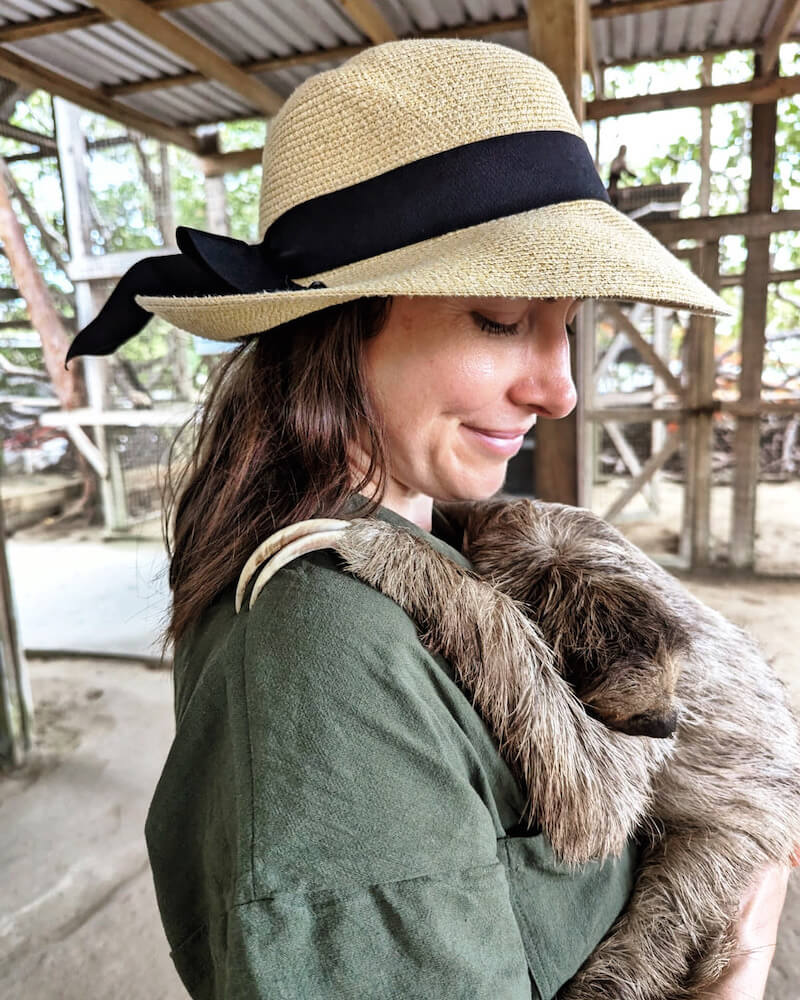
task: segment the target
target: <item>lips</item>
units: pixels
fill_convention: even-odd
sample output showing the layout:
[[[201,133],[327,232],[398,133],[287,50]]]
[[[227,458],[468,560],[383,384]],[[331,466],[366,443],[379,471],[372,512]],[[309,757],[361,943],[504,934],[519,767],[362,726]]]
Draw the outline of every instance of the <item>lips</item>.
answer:
[[[513,457],[520,449],[527,429],[511,430],[504,430],[472,427],[468,425],[462,424],[462,429],[471,442],[479,447],[484,451],[498,457],[507,458]]]
[[[466,425],[469,429],[488,437],[508,440],[515,439],[526,434],[530,428],[526,428],[511,430],[501,430],[477,427]]]

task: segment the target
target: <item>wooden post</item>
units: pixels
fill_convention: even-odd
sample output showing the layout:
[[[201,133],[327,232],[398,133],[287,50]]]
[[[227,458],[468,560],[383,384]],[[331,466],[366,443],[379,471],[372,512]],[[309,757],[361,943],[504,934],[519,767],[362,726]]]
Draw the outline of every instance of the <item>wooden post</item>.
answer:
[[[586,48],[586,6],[583,0],[537,0],[528,4],[528,20],[531,54],[546,64],[556,75],[565,91],[578,121],[583,120],[582,77]],[[539,420],[536,425],[534,459],[536,494],[540,499],[574,504],[579,504],[579,468],[583,467],[585,457],[578,450],[578,413],[575,409],[570,415],[559,420]],[[584,379],[578,361],[579,352],[575,344],[571,344],[573,376],[576,386],[582,386]],[[581,443],[585,443],[585,435],[581,435]]]
[[[710,182],[711,178],[710,165],[711,141],[711,117],[712,107],[705,106],[700,109],[701,113],[700,162],[701,173],[699,193],[700,216],[706,216],[710,215]],[[713,56],[709,54],[704,54],[701,72],[701,86],[710,86],[712,81],[712,74]]]
[[[597,429],[595,423],[587,420],[585,414],[588,409],[593,409],[595,405],[594,391],[595,385],[594,373],[596,353],[596,302],[590,299],[580,308],[576,323],[577,343],[572,346],[576,356],[576,375],[581,378],[577,384],[578,398],[576,411],[577,453],[582,457],[578,467],[577,492],[577,504],[582,507],[591,508],[592,491],[595,475]]]
[[[741,337],[740,401],[757,409],[760,402],[765,343],[766,309],[770,265],[769,256],[769,236],[747,238],[747,257],[743,287],[743,303]],[[755,521],[760,449],[760,415],[737,418],[735,441],[732,528],[730,543],[730,559],[733,566],[741,569],[754,567],[755,558]],[[752,106],[751,174],[748,205],[748,212],[770,212],[772,207],[777,103],[773,102]],[[756,58],[756,76],[760,72]]]
[[[652,306],[653,334],[653,348],[656,354],[669,366],[671,346],[671,326],[669,319],[671,312],[663,307]],[[654,420],[651,427],[651,454],[657,453],[663,446],[666,440],[666,424],[662,421]],[[654,391],[653,405],[657,410],[665,405],[661,396],[667,388],[667,383],[654,366]],[[660,470],[651,478],[650,491],[650,496],[658,513],[659,507],[659,496]]]
[[[688,334],[689,340],[686,355],[686,373],[688,380],[686,400],[689,411],[685,424],[685,483],[680,553],[691,569],[708,566],[711,558],[710,543],[711,465],[713,405],[716,372],[714,348],[715,319],[692,314]],[[699,277],[716,290],[718,285],[718,241],[712,241],[697,249],[695,270]]]
[[[210,231],[223,235],[230,235],[230,227],[224,178],[224,174],[214,174],[204,176],[204,184],[206,199],[206,222]],[[202,136],[202,156],[219,156],[218,131]]]
[[[59,164],[64,202],[65,223],[72,262],[81,264],[89,255],[88,221],[89,217],[89,196],[85,138],[80,127],[81,109],[60,98],[53,98],[53,107]],[[106,407],[106,358],[84,357],[83,362],[87,394],[90,408],[100,410]],[[84,328],[97,313],[90,283],[86,281],[75,281],[75,297],[78,329]],[[106,530],[115,530],[120,527],[110,479],[99,476],[100,496]],[[108,469],[108,456],[105,429],[99,426],[93,428],[94,441]]]
[[[5,542],[5,532],[2,505],[0,503],[0,764],[18,766],[23,762],[26,752],[31,748],[33,720],[32,698],[27,670],[18,639],[13,597],[8,569]]]

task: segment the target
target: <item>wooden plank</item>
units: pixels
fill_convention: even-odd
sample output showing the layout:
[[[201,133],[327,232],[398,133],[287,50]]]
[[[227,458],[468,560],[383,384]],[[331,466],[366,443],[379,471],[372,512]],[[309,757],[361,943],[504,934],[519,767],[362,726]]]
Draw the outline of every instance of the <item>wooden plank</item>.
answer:
[[[696,6],[701,4],[713,2],[713,0],[602,0],[591,8],[593,18],[602,19],[613,18],[622,16],[635,15],[684,6]]]
[[[84,457],[100,479],[104,480],[108,478],[109,472],[108,463],[98,447],[92,441],[80,425],[74,424],[68,424],[65,428],[69,437],[77,449]]]
[[[800,17],[800,0],[784,0],[773,25],[764,42],[761,52],[761,72],[764,76],[771,74],[777,66],[780,46],[788,40],[796,23]]]
[[[156,247],[146,250],[120,251],[99,255],[73,255],[73,259],[66,264],[67,275],[73,283],[78,282],[116,279],[125,274],[127,270],[145,256],[162,256],[176,253],[176,247]]]
[[[311,65],[321,62],[338,62],[343,61],[369,48],[370,44],[339,46],[325,50],[319,49],[308,52],[294,53],[290,55],[249,61],[244,63],[237,64],[239,69],[249,74],[259,74],[302,65]],[[104,93],[115,97],[201,82],[206,78],[200,73],[188,71],[182,73],[104,86]]]
[[[586,49],[586,8],[584,0],[537,0],[528,4],[528,29],[531,54],[545,63],[558,77],[579,122],[583,119],[582,74]],[[540,499],[577,505],[579,501],[579,469],[585,459],[579,452],[578,414],[576,410],[559,420],[538,419],[535,431],[534,466],[536,494]],[[578,350],[571,337],[570,352],[573,381],[579,387],[585,379],[583,372],[578,370]],[[581,436],[580,443],[585,447],[585,438]]]
[[[225,153],[209,154],[199,157],[200,168],[207,179],[216,178],[228,173],[239,171],[261,163],[263,152],[262,147],[232,151]]]
[[[538,0],[528,5],[528,25],[530,52],[536,58],[544,62],[557,76],[580,123],[583,116],[582,73],[585,59],[587,26],[585,17],[586,9],[583,0]]]
[[[396,33],[377,6],[370,0],[339,0],[339,4],[353,23],[375,44],[398,39]]]
[[[653,348],[659,357],[668,365],[671,349],[671,312],[659,306],[652,306],[653,337]],[[656,371],[654,374],[652,401],[654,409],[660,409],[666,406],[667,387]],[[666,439],[666,425],[664,421],[653,421],[651,425],[651,454],[659,451]],[[660,499],[660,475],[657,471],[651,481],[651,495],[658,511]]]
[[[596,99],[601,99],[604,94],[604,82],[603,71],[598,62],[591,24],[591,8],[588,0],[584,0],[585,7],[584,14],[586,51],[585,56],[585,67],[592,80]]]
[[[685,370],[687,381],[685,393],[690,412],[684,426],[686,480],[683,501],[682,524],[679,551],[681,556],[690,568],[708,567],[711,558],[710,539],[712,426],[716,369],[714,351],[715,319],[694,314],[690,317],[688,350]],[[709,243],[696,251],[695,273],[715,290],[719,251],[717,243]]]
[[[645,361],[653,367],[655,375],[659,377],[674,395],[682,398],[683,390],[679,379],[674,376],[666,364],[659,356],[650,343],[646,341],[638,330],[625,314],[616,302],[604,302],[604,309],[607,315],[611,316],[617,327],[621,329]]]
[[[741,325],[741,372],[739,382],[740,402],[755,408],[760,404],[764,355],[769,266],[769,237],[748,238]],[[737,421],[734,443],[733,505],[730,550],[731,564],[737,568],[753,568],[755,560],[755,525],[760,443],[760,420],[758,416],[741,416]],[[748,207],[753,212],[769,212],[772,206],[777,106],[773,103],[753,107],[751,148],[753,152]]]
[[[656,409],[645,407],[612,406],[606,407],[601,406],[586,409],[586,419],[601,422],[608,420],[619,422],[631,422],[644,423],[661,420],[669,422],[679,422],[685,420],[690,411],[683,407],[667,407]],[[736,416],[757,416],[761,414],[788,414],[800,412],[800,400],[786,399],[778,401],[768,401],[762,400],[758,403],[743,403],[739,401],[714,401],[712,411],[727,413]]]
[[[680,436],[677,430],[669,431],[669,433],[662,449],[647,460],[638,476],[634,477],[628,485],[602,515],[605,520],[612,521],[624,508],[631,499],[640,491],[643,486],[665,463],[680,447]]]
[[[623,462],[633,477],[638,477],[642,471],[642,466],[620,427],[617,423],[609,421],[603,424],[614,446],[617,450]],[[658,513],[658,506],[653,495],[653,482],[651,477],[650,481],[644,484],[641,492],[650,508],[654,513]]]
[[[0,43],[17,42],[32,38],[108,23],[111,19],[102,11],[89,8],[67,13],[58,14],[42,18],[36,18],[17,23],[7,24],[0,27]],[[219,0],[147,0],[149,6],[155,11],[170,11],[217,2]]]
[[[150,410],[102,410],[98,408],[80,408],[73,410],[64,410],[40,414],[39,423],[43,426],[66,428],[74,426],[157,427],[181,426],[194,412],[194,407],[190,404],[181,403]]]
[[[667,245],[682,239],[696,239],[705,242],[729,235],[743,235],[756,238],[768,237],[772,232],[800,230],[800,210],[758,211],[754,209],[752,212],[693,218],[680,218],[648,222],[644,219],[640,224],[659,240]]]
[[[622,67],[628,67],[639,64],[645,64],[663,60],[686,60],[692,57],[701,57],[707,54],[714,55],[724,54],[732,51],[743,52],[753,51],[753,45],[731,44],[716,45],[710,44],[697,49],[693,47],[673,49],[666,49],[661,52],[653,59],[638,60],[624,57],[603,62],[603,68]],[[786,41],[794,42],[800,41],[800,32],[793,32]]]
[[[194,152],[198,145],[197,140],[190,132],[167,124],[103,96],[97,91],[84,86],[45,67],[22,57],[8,49],[0,49],[0,75],[35,89],[41,88],[51,94],[115,120],[134,130],[172,144],[180,146]]]
[[[684,407],[667,407],[657,410],[651,407],[625,406],[600,406],[586,410],[586,419],[603,422],[610,420],[617,422],[632,423],[645,423],[658,420],[672,422],[679,422],[685,420],[687,412]]]
[[[53,152],[55,151],[56,145],[54,137],[46,134],[16,126],[6,121],[0,121],[0,135],[21,142],[36,145],[42,150]]]
[[[32,746],[33,704],[29,677],[19,640],[13,594],[8,566],[5,539],[6,535],[2,504],[0,504],[0,756],[4,763],[16,767],[23,763],[26,754]]]
[[[701,108],[701,130],[699,156],[700,174],[700,182],[698,200],[701,216],[708,216],[710,212],[711,172],[710,168],[711,146],[711,120],[712,110],[710,106]],[[711,86],[712,82],[713,56],[705,54],[703,58],[701,70],[701,86]]]
[[[594,120],[670,109],[703,107],[722,103],[745,102],[756,104],[770,103],[782,98],[793,96],[800,92],[800,74],[786,77],[759,77],[748,81],[732,84],[694,88],[656,94],[639,95],[631,97],[606,99],[585,102],[585,120]]]
[[[800,280],[800,268],[796,269],[778,270],[771,270],[768,275],[768,282],[772,284],[786,282],[794,282]],[[726,275],[720,276],[720,287],[736,287],[742,285],[745,277],[744,273],[740,274]]]
[[[0,28],[0,43],[21,41],[32,38],[108,23],[111,19],[102,11],[94,9],[83,9],[4,25]],[[712,0],[615,0],[611,2],[606,1],[590,8],[592,19],[602,19],[634,13],[645,13],[650,10],[689,5]],[[469,22],[463,25],[458,25],[439,33],[450,35],[460,32],[462,37],[475,37],[482,33],[487,34],[525,29],[527,25],[526,17],[515,17],[483,22]],[[144,0],[155,11],[173,11],[218,2],[220,0]],[[326,58],[323,52],[317,56],[321,61]],[[418,37],[433,33],[419,32]]]
[[[596,300],[588,300],[579,308],[576,320],[576,342],[574,346],[577,355],[575,369],[576,377],[580,380],[576,383],[578,395],[576,417],[577,453],[580,457],[577,476],[578,506],[591,508],[592,490],[595,479],[596,449],[596,428],[585,417],[586,410],[594,406],[597,309]]]
[[[244,72],[227,59],[192,35],[157,12],[141,0],[93,0],[93,5],[106,13],[109,17],[122,21],[145,36],[189,63],[210,80],[215,80],[242,96],[249,104],[268,115],[275,114],[285,99],[271,88]]]

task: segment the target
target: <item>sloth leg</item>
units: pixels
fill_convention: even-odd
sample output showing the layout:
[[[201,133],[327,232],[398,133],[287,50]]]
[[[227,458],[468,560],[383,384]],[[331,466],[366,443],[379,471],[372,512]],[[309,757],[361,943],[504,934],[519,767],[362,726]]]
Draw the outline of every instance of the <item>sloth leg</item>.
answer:
[[[670,834],[653,849],[646,851],[630,901],[615,925],[572,980],[557,994],[560,1000],[700,1000],[725,969],[733,953],[735,930],[732,915],[737,907],[734,899],[720,899],[719,884],[720,872],[731,872],[736,866],[730,855],[732,846],[713,834],[693,836]]]

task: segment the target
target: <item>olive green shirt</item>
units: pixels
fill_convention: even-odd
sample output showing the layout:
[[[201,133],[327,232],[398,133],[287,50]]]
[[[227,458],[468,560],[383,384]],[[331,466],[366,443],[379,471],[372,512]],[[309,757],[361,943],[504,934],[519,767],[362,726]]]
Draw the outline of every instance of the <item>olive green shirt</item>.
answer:
[[[621,859],[589,864],[575,874],[555,860],[546,837],[519,827],[524,795],[448,664],[422,647],[412,620],[391,600],[341,570],[334,554],[320,551],[283,568],[263,590],[252,610],[234,614],[232,587],[221,596],[175,653],[176,735],[147,817],[146,836],[161,915],[178,972],[193,998],[296,1000],[412,1000],[550,1000],[604,936],[630,895],[636,852],[633,846]],[[383,508],[378,516],[415,532],[465,566],[459,551]]]

